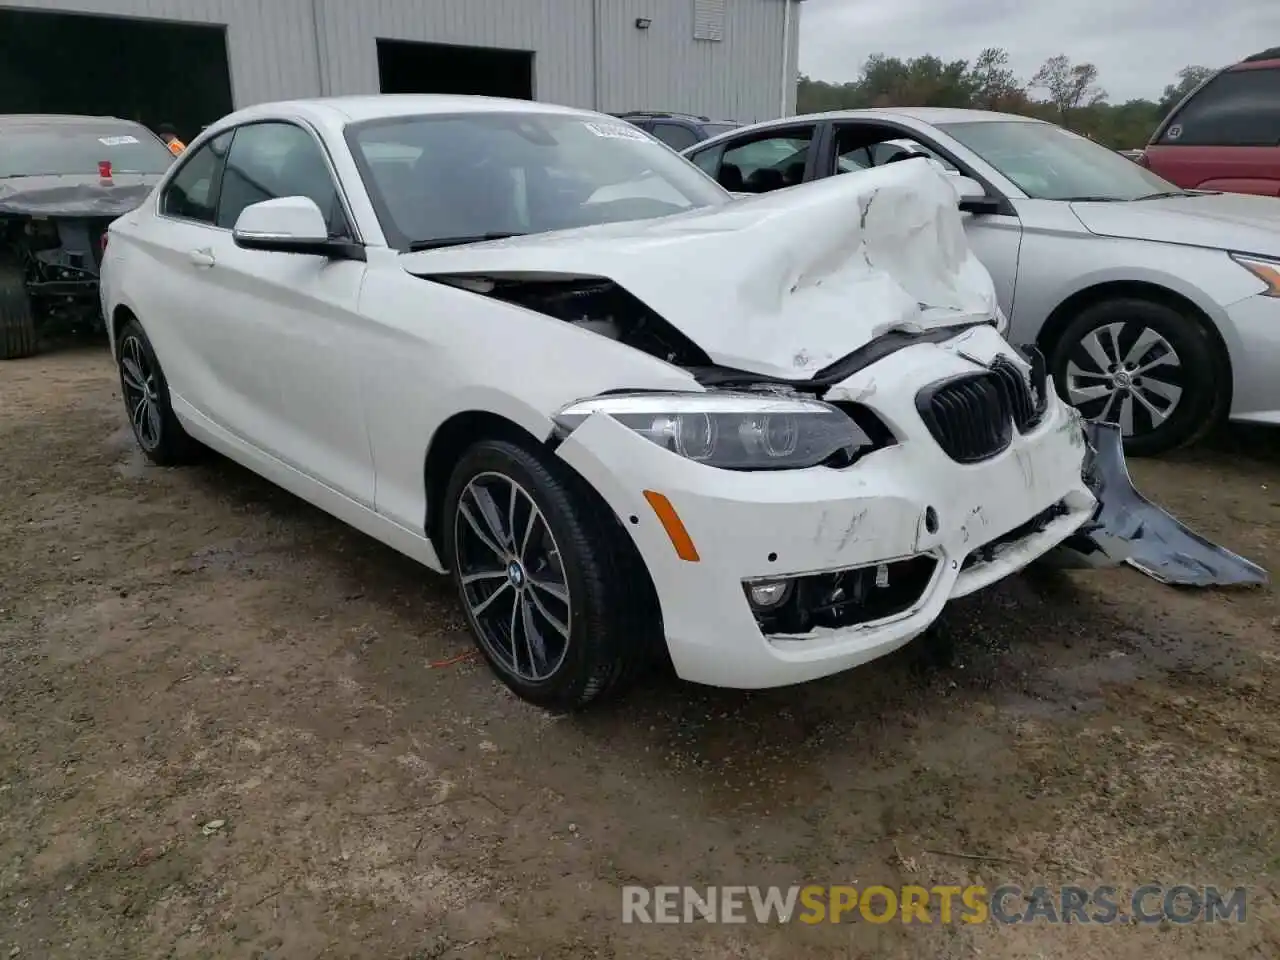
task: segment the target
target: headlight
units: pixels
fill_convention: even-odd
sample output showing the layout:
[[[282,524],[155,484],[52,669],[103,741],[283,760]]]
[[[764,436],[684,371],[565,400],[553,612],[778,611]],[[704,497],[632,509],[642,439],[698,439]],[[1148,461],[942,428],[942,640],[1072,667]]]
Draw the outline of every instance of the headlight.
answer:
[[[575,403],[562,410],[553,420],[567,435],[592,414],[601,411],[661,447],[686,458],[723,469],[740,470],[796,469],[823,465],[846,466],[877,445],[857,422],[840,410],[821,401],[729,393],[686,394],[680,393],[609,395]]]
[[[1266,259],[1235,254],[1231,254],[1232,259],[1251,273],[1266,285],[1266,289],[1261,292],[1263,296],[1280,297],[1280,261]]]

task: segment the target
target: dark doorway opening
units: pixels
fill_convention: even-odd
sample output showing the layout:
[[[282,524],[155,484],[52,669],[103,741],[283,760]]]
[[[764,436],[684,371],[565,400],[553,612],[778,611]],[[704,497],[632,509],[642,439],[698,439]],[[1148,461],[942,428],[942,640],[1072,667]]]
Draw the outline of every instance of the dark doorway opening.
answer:
[[[225,27],[91,15],[0,9],[0,113],[61,113],[115,116],[140,122],[154,129],[161,124],[172,123],[181,138],[190,141],[206,126],[233,109]]]
[[[534,52],[528,51],[473,47],[408,41],[377,39],[377,51],[381,91],[388,94],[409,93],[464,94],[533,100],[534,95]]]

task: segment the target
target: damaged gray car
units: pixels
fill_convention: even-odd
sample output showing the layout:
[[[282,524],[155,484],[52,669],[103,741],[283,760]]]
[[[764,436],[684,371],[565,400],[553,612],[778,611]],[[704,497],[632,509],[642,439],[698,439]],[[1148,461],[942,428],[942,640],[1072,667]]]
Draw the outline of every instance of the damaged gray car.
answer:
[[[139,123],[107,117],[20,114],[0,116],[0,360],[21,358],[35,353],[39,337],[54,333],[104,329],[98,292],[99,271],[110,222],[141,205],[174,159],[164,143]]]

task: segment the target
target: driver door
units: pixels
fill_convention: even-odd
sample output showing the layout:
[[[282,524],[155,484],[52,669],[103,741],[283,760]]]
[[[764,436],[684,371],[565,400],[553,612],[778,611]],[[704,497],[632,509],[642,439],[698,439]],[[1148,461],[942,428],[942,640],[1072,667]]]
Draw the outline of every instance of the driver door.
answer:
[[[330,236],[354,239],[353,228],[320,142],[311,131],[285,121],[249,123],[237,129],[226,161],[217,213],[218,236],[213,242],[204,282],[206,301],[202,309],[215,356],[211,361],[223,392],[224,425],[253,447],[371,509],[374,501],[374,474],[359,385],[364,326],[356,310],[366,264],[307,255],[240,249],[231,232],[242,210],[251,204],[284,196],[305,196],[315,201],[327,218]]]

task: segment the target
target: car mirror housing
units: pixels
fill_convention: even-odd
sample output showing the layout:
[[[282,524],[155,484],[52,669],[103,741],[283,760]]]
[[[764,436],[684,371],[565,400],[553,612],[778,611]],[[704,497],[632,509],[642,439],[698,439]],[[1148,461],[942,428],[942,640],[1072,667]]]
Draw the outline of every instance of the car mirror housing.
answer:
[[[989,196],[984,186],[975,179],[961,175],[953,175],[949,179],[957,193],[959,210],[975,214],[993,214],[999,212],[1001,205],[999,199]]]
[[[335,259],[365,259],[363,247],[350,241],[329,237],[324,217],[316,203],[308,197],[294,196],[267,200],[247,206],[238,216],[233,232],[233,239],[237,246],[249,250],[319,256]]]

